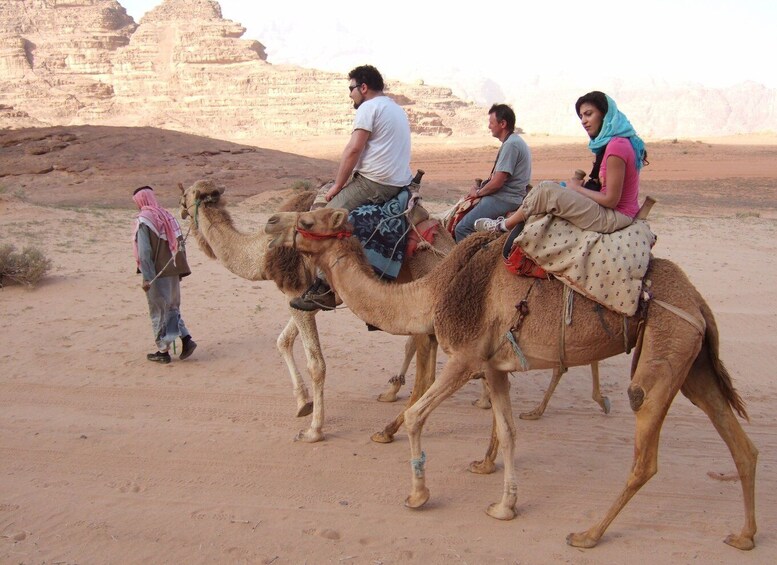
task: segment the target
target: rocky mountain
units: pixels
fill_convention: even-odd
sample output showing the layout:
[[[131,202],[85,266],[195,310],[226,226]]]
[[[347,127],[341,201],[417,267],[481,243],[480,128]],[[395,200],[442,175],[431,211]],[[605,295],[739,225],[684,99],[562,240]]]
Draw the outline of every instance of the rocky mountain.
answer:
[[[218,2],[210,0],[164,0],[136,23],[117,0],[2,0],[0,8],[0,128],[82,124],[156,127],[237,140],[267,136],[344,134],[350,129],[352,114],[342,75],[306,68],[268,63],[265,48],[258,40],[244,39],[245,27],[223,18]],[[534,134],[581,135],[571,104],[583,92],[558,78],[529,78],[517,75],[466,85],[468,77],[458,77],[454,89],[481,105],[458,99],[451,88],[388,81],[387,92],[407,110],[415,134],[436,136],[485,134],[485,107],[492,101],[507,101],[515,107],[520,128]],[[777,91],[752,82],[720,90],[693,85],[678,86],[646,79],[641,84],[616,82],[596,86],[614,96],[643,136],[662,138],[727,135],[760,132],[777,132]]]
[[[47,0],[5,0],[0,5],[0,20],[4,31],[0,37],[0,127],[87,124],[158,127],[235,139],[268,135],[336,134],[348,131],[353,118],[342,75],[291,66],[277,66],[267,63],[263,44],[255,40],[242,39],[246,28],[222,17],[218,2],[207,0],[165,0],[136,23],[116,0],[70,0],[64,3]],[[482,127],[484,109],[453,97],[450,89],[388,82],[386,91],[407,110],[414,133],[425,135],[448,135]]]

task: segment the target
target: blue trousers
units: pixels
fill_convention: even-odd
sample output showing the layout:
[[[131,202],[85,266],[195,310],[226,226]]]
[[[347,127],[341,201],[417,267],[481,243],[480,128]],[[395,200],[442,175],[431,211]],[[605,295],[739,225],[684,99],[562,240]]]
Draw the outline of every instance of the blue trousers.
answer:
[[[523,199],[510,202],[495,198],[494,196],[489,195],[481,198],[477,205],[468,212],[456,226],[455,230],[455,242],[459,242],[474,232],[474,224],[477,219],[482,218],[490,218],[495,219],[501,216],[506,216],[508,213],[513,212],[521,205]]]

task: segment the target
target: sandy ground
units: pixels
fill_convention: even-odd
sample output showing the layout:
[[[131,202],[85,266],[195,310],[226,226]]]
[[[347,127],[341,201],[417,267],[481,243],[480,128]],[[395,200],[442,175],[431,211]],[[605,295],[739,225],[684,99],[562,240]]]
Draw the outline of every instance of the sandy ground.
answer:
[[[478,476],[467,472],[468,463],[483,456],[490,430],[491,414],[472,406],[481,385],[472,382],[438,408],[428,421],[424,436],[431,501],[419,512],[402,506],[410,488],[409,447],[403,429],[391,445],[372,444],[369,437],[395,416],[402,406],[374,400],[399,366],[405,338],[370,331],[346,309],[317,317],[327,366],[325,442],[310,445],[291,441],[309,420],[295,418],[290,379],[274,344],[289,315],[286,304],[273,283],[240,280],[192,245],[188,254],[194,274],[183,282],[183,314],[199,346],[192,359],[162,367],[144,360],[153,347],[145,300],[134,271],[129,237],[134,213],[129,207],[131,189],[162,174],[150,165],[144,182],[143,159],[93,180],[94,167],[57,176],[4,176],[0,185],[0,243],[40,246],[54,262],[52,274],[33,290],[6,285],[0,296],[0,563],[359,563],[539,563],[773,563],[777,552],[777,381],[777,292],[774,288],[777,227],[777,146],[680,142],[654,145],[643,191],[660,197],[650,222],[659,239],[653,253],[681,264],[714,310],[721,335],[721,353],[751,414],[745,429],[760,451],[756,492],[759,530],[754,551],[741,552],[721,542],[744,523],[741,489],[728,451],[705,416],[682,396],[677,398],[663,428],[658,474],[642,489],[610,527],[597,548],[583,551],[564,544],[566,533],[586,529],[603,515],[625,482],[632,458],[633,417],[626,396],[630,359],[626,354],[601,363],[603,392],[612,400],[612,412],[605,416],[590,399],[590,377],[585,367],[569,370],[541,421],[517,421],[518,518],[497,522],[483,511],[501,495],[502,475]],[[481,147],[457,147],[450,142],[419,144],[413,164],[426,169],[432,209],[456,198],[455,187],[490,170],[495,146],[484,139]],[[589,162],[584,146],[536,146],[534,178],[555,178]],[[249,166],[230,168],[234,184],[248,187],[245,177],[286,182],[273,172],[299,163],[299,158],[259,152]],[[278,197],[266,192],[231,205],[236,224],[246,231],[259,230]],[[541,399],[550,374],[532,372],[512,377],[514,411],[525,411]],[[187,169],[176,158],[172,148],[161,193],[172,207],[176,177],[191,183],[209,164]],[[13,143],[0,150],[0,167],[11,168]],[[310,157],[333,157],[326,148],[307,152]],[[323,175],[334,163],[314,161]]]

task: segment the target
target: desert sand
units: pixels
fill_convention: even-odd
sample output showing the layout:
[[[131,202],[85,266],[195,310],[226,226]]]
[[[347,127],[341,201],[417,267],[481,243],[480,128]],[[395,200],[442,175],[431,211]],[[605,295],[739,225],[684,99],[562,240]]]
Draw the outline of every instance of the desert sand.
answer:
[[[601,363],[602,388],[613,404],[609,416],[591,401],[589,370],[575,367],[564,377],[542,420],[520,421],[516,416],[540,400],[550,378],[547,371],[516,374],[510,379],[517,429],[518,517],[508,522],[495,521],[483,511],[502,494],[501,458],[497,474],[471,475],[466,466],[485,452],[491,425],[491,413],[472,406],[481,385],[473,381],[434,411],[423,434],[431,501],[420,511],[402,506],[410,487],[409,447],[403,429],[389,446],[370,442],[370,436],[396,415],[410,390],[394,405],[375,401],[400,364],[405,337],[370,331],[346,308],[317,316],[327,367],[325,441],[311,445],[291,441],[308,420],[296,418],[290,379],[274,342],[288,319],[287,305],[273,283],[242,281],[190,244],[189,260],[194,272],[182,284],[184,318],[200,347],[190,359],[160,366],[144,359],[154,348],[145,300],[134,268],[130,240],[133,217],[130,195],[134,187],[151,183],[176,216],[176,185],[209,176],[225,184],[236,224],[245,231],[257,230],[297,179],[333,176],[340,144],[301,140],[296,145],[244,152],[225,142],[124,128],[94,137],[88,128],[71,128],[79,141],[41,153],[29,148],[52,143],[53,129],[36,142],[28,132],[3,132],[0,164],[0,243],[39,246],[53,261],[52,273],[34,290],[9,284],[0,291],[0,563],[262,563],[266,564],[521,563],[767,564],[777,556],[777,379],[777,292],[774,287],[777,228],[777,145],[686,141],[648,144],[651,164],[643,174],[643,193],[657,197],[650,224],[659,238],[653,253],[681,264],[714,311],[721,335],[721,354],[751,415],[745,429],[760,451],[756,489],[758,529],[754,551],[742,552],[721,543],[743,523],[742,495],[731,456],[704,414],[679,395],[663,427],[658,474],[634,497],[593,550],[572,549],[563,538],[598,521],[622,488],[631,464],[634,420],[626,394],[631,357],[624,354]],[[423,188],[430,210],[439,211],[455,200],[471,179],[488,175],[497,146],[485,136],[479,142],[423,141],[415,144],[413,166],[426,169]],[[591,161],[583,143],[552,144],[536,142],[533,179],[561,178]],[[48,172],[30,166],[47,158],[56,160]]]

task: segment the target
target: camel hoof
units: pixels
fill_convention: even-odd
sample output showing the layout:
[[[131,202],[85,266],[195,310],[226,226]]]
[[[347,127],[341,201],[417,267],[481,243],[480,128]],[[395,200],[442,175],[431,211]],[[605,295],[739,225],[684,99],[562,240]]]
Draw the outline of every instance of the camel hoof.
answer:
[[[520,413],[519,418],[523,420],[538,420],[542,416],[543,412],[536,409],[529,412]]]
[[[501,502],[491,504],[486,511],[487,515],[493,518],[500,520],[506,521],[514,519],[516,517],[517,513],[514,508],[505,506]]]
[[[752,536],[748,536],[736,535],[732,534],[727,536],[724,543],[741,550],[751,550],[755,547],[754,541]]]
[[[603,410],[605,414],[609,414],[611,410],[611,405],[610,401],[608,397],[603,397],[602,400],[603,401],[602,406],[602,410]]]
[[[484,410],[491,409],[492,405],[490,399],[488,399],[484,400],[480,398],[472,402],[473,406],[475,406]]]
[[[388,403],[395,402],[398,398],[396,391],[388,391],[378,395],[377,400],[380,402],[384,402]]]
[[[597,545],[598,541],[589,536],[587,532],[581,533],[571,533],[566,537],[566,541],[568,545],[575,547],[582,548],[592,548]]]
[[[384,431],[380,431],[382,432],[377,432],[372,435],[371,439],[373,442],[385,444],[392,443],[394,439],[394,436]]]
[[[311,414],[313,410],[313,401],[307,401],[306,403],[298,407],[298,410],[296,416],[299,417],[303,417]]]
[[[496,466],[494,462],[489,460],[484,460],[480,461],[474,461],[469,465],[468,470],[475,474],[491,474],[495,472]]]
[[[405,503],[405,507],[416,509],[422,507],[428,500],[430,496],[430,492],[429,489],[424,487],[421,492],[416,494],[412,494],[406,498]]]
[[[308,429],[310,430],[302,430],[295,436],[294,441],[297,441],[305,443],[315,443],[324,440],[324,435],[322,432],[318,432]]]

